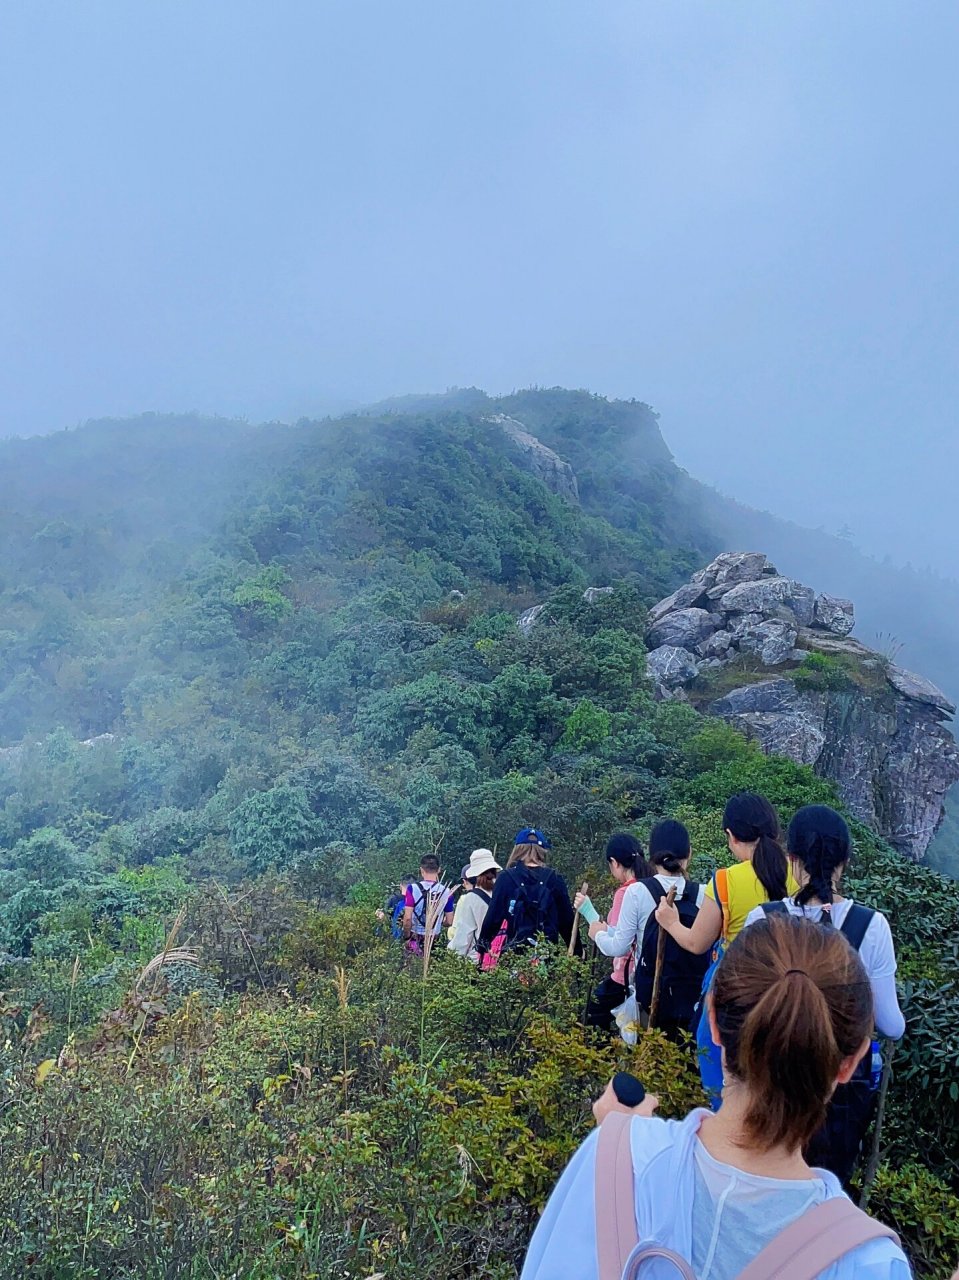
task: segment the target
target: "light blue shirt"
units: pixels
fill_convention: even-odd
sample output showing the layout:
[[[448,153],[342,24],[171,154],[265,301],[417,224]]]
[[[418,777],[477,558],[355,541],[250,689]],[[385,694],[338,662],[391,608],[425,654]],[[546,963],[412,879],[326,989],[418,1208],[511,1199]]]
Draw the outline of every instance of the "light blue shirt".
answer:
[[[695,1111],[683,1121],[635,1118],[630,1125],[638,1239],[656,1241],[690,1260],[700,1280],[732,1280],[770,1240],[813,1204],[844,1194],[837,1179],[828,1171],[816,1170],[814,1179],[792,1182],[747,1174],[710,1157],[696,1136],[705,1111]],[[587,1138],[568,1164],[545,1208],[527,1252],[520,1280],[597,1280],[595,1208],[595,1161],[597,1132]],[[909,1280],[912,1274],[904,1255],[890,1240],[879,1240],[859,1247],[821,1273],[821,1280]],[[643,1266],[642,1280],[676,1280],[673,1265],[653,1260]]]

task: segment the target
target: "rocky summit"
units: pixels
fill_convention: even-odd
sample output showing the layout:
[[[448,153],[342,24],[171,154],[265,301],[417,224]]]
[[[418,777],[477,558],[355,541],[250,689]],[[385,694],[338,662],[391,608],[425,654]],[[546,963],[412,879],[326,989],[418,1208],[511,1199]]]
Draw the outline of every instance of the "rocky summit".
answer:
[[[784,755],[834,781],[851,813],[883,834],[905,856],[920,861],[942,820],[944,795],[959,778],[959,749],[946,724],[957,708],[933,683],[892,663],[853,637],[854,613],[852,602],[825,595],[784,576],[759,552],[724,553],[648,612],[648,671],[660,698],[682,698],[735,725],[766,752]]]

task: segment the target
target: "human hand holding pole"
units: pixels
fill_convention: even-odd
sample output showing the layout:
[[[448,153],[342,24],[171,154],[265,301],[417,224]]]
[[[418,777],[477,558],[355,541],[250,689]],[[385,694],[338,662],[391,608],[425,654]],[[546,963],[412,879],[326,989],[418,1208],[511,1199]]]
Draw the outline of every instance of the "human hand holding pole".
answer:
[[[580,911],[578,906],[574,912],[574,917],[568,951],[569,956],[573,955],[578,935],[578,926]],[[584,881],[581,887],[580,893],[584,898],[588,893],[588,883]]]
[[[666,938],[666,932],[660,924],[658,937],[654,975],[649,1014],[648,1026],[649,1030],[655,1026],[658,1009],[662,971]],[[676,889],[674,885],[669,890],[665,900],[667,906],[672,907],[676,894]]]

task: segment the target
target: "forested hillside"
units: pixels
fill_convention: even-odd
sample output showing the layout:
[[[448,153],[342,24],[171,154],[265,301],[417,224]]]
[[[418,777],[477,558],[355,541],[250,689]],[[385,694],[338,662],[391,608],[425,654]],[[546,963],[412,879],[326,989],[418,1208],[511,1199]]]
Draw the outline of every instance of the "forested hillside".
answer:
[[[513,1277],[536,1211],[588,1121],[588,1099],[627,1052],[587,1038],[579,1025],[589,972],[582,963],[557,956],[548,973],[480,975],[440,953],[425,977],[377,930],[373,909],[424,852],[437,848],[454,877],[475,845],[503,848],[527,821],[549,830],[560,870],[600,885],[600,852],[610,831],[676,812],[693,830],[701,873],[725,856],[720,817],[726,795],[745,786],[767,792],[784,814],[831,790],[806,769],[760,755],[732,730],[677,703],[655,703],[645,678],[645,610],[720,548],[696,490],[673,464],[648,407],[553,390],[491,400],[476,392],[380,406],[364,416],[288,427],[154,416],[0,446],[0,1012],[7,1040],[0,1054],[0,1276]],[[856,879],[864,897],[894,914],[909,1031],[899,1050],[873,1207],[902,1230],[922,1275],[947,1275],[959,1252],[959,986],[959,887],[904,861],[860,827]],[[698,1098],[694,1063],[653,1034],[640,1047],[638,1069],[674,1115]],[[580,501],[550,492],[490,415],[508,414],[573,466]],[[549,597],[551,624],[521,633],[517,615]],[[587,586],[613,587],[588,603]]]

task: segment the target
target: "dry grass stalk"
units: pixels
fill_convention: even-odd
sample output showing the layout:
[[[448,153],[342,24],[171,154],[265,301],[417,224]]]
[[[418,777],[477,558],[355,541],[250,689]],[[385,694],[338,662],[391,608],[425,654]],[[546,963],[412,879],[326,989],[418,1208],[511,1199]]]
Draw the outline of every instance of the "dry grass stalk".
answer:
[[[428,893],[425,905],[425,931],[423,939],[423,974],[424,980],[428,975],[429,965],[434,942],[440,931],[442,918],[445,912],[445,906],[451,892],[451,886],[440,880],[434,889]]]
[[[180,963],[198,967],[200,962],[198,954],[189,948],[181,947],[175,947],[159,953],[150,960],[143,968],[135,984],[135,990],[139,990],[145,980],[165,965]]]

